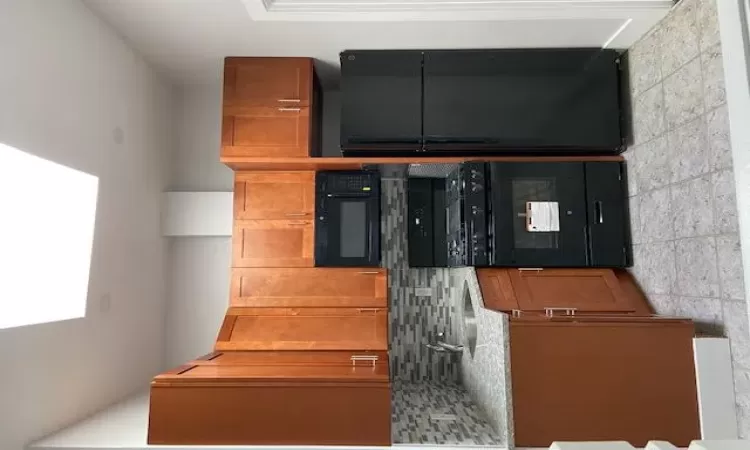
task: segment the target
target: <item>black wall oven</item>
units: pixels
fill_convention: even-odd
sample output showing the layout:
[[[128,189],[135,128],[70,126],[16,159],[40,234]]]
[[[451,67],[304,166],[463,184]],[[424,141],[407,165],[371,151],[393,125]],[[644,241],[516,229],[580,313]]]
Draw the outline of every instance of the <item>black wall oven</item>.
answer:
[[[380,177],[377,171],[318,171],[316,175],[315,266],[344,267],[353,266],[357,267],[380,266]]]

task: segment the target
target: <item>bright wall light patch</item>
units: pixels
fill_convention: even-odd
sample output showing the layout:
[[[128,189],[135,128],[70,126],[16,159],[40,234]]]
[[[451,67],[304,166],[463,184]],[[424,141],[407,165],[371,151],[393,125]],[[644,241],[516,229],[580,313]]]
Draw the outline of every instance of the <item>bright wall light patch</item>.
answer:
[[[0,329],[85,317],[94,232],[98,189],[98,177],[52,162],[0,143]]]

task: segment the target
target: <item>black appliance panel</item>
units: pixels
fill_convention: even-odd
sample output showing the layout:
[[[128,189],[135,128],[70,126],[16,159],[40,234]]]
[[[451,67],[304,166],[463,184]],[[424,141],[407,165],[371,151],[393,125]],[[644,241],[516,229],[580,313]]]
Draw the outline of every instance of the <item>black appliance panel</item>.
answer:
[[[424,56],[424,142],[427,151],[455,148],[459,144],[464,149],[480,148],[514,151],[526,149],[569,151],[621,151],[618,53],[612,50],[592,49],[507,49],[495,50],[425,51]]]
[[[408,208],[408,258],[410,267],[447,267],[447,253],[445,199],[445,178],[409,178],[407,194]]]
[[[487,229],[488,209],[486,193],[486,163],[467,162],[462,164],[448,176],[446,188],[448,251],[448,263],[449,267],[472,266],[485,266],[489,264],[488,253],[488,234]]]
[[[321,171],[316,174],[316,215],[315,238],[315,266],[348,267],[379,266],[380,260],[380,178],[378,172]]]
[[[422,53],[418,51],[344,51],[340,56],[342,74],[341,83],[342,104],[341,109],[341,145],[344,152],[373,147],[380,149],[390,147],[403,150],[415,150],[421,148],[422,140]]]
[[[629,240],[627,224],[630,220],[626,216],[627,187],[623,164],[616,162],[586,162],[585,166],[586,182],[586,194],[588,209],[590,265],[596,267],[625,267],[629,265],[630,255],[627,249]]]
[[[588,246],[586,204],[583,163],[556,162],[552,163],[492,163],[490,193],[492,211],[491,254],[491,266],[528,267],[584,267],[588,265],[587,250]],[[527,231],[527,219],[526,208],[527,202],[557,202],[559,213],[559,231],[539,232]]]

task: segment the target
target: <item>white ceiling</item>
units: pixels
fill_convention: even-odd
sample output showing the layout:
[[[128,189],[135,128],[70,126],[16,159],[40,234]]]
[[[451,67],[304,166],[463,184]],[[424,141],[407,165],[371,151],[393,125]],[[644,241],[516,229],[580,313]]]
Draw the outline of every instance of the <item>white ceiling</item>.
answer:
[[[336,86],[339,52],[346,49],[563,47],[599,47],[612,39],[610,48],[627,48],[669,11],[672,2],[667,0],[383,0],[84,0],[87,6],[112,26],[155,66],[178,83],[208,83],[220,80],[224,56],[309,56],[319,59],[318,70],[327,86]]]

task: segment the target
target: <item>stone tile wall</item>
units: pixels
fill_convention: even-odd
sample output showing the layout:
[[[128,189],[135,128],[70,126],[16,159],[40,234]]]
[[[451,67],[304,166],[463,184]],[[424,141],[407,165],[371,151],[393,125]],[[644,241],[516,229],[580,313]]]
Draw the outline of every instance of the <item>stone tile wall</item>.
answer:
[[[750,438],[750,344],[738,229],[737,213],[719,28],[715,2],[724,0],[683,0],[653,29],[628,50],[632,112],[632,144],[625,154],[628,164],[631,219],[634,248],[634,274],[658,313],[690,317],[697,321],[699,332],[729,336],[735,376],[739,424],[742,437]]]

